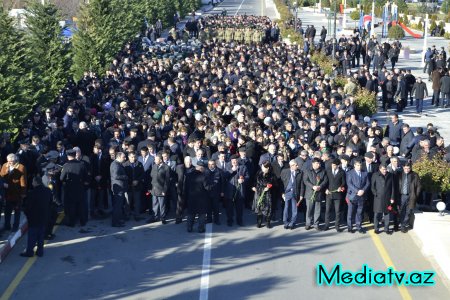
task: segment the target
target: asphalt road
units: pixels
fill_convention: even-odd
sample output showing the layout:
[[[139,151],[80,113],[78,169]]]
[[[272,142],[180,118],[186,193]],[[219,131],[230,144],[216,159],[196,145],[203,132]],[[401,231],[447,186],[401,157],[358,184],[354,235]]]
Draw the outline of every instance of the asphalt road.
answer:
[[[450,299],[450,293],[439,276],[435,277],[436,285],[432,287],[399,287],[351,286],[317,286],[316,281],[316,265],[322,263],[329,269],[340,262],[345,270],[359,271],[364,263],[375,270],[384,270],[393,264],[396,269],[409,272],[417,270],[433,270],[433,266],[421,253],[410,234],[396,233],[390,236],[384,234],[374,237],[371,233],[363,234],[336,233],[333,229],[326,232],[306,231],[302,225],[294,230],[285,230],[279,221],[272,229],[255,227],[255,217],[250,211],[245,210],[244,227],[211,226],[210,252],[205,250],[205,234],[186,232],[186,224],[175,225],[172,218],[168,225],[156,224],[146,225],[131,220],[123,230],[111,229],[109,220],[88,222],[89,233],[80,233],[78,228],[59,227],[56,232],[57,238],[46,246],[44,258],[25,259],[19,256],[27,241],[23,238],[0,267],[0,294],[15,299],[73,299],[236,299],[440,299]],[[229,14],[240,13],[261,14],[261,1],[225,1],[221,6],[226,6]],[[226,219],[222,215],[222,224]]]

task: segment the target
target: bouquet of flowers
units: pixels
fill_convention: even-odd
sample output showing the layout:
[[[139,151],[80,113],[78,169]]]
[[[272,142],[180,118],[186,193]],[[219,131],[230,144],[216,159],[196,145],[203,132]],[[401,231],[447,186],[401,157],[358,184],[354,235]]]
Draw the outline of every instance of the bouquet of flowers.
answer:
[[[317,192],[318,191],[314,190],[312,195],[311,198],[311,203],[314,202],[315,197]],[[316,186],[318,186],[320,182],[320,177],[318,174],[316,177]]]
[[[262,205],[264,196],[266,191],[266,188],[268,189],[272,188],[272,184],[269,183],[267,184],[265,189],[263,189],[263,193],[262,191],[261,195],[258,200],[257,205],[259,208]]]

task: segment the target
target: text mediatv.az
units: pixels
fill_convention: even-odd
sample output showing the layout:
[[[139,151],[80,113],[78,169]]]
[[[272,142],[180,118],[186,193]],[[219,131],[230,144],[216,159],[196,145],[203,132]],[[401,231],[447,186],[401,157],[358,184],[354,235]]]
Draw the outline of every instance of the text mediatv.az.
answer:
[[[364,264],[359,272],[354,272],[347,270],[342,270],[341,264],[336,264],[329,273],[323,264],[317,264],[317,284],[320,285],[326,284],[327,285],[361,285],[359,286],[370,285],[387,286],[395,284],[400,285],[429,286],[435,285],[435,281],[433,279],[436,273],[432,271],[415,271],[411,272],[397,271],[390,267],[385,271],[376,271]]]

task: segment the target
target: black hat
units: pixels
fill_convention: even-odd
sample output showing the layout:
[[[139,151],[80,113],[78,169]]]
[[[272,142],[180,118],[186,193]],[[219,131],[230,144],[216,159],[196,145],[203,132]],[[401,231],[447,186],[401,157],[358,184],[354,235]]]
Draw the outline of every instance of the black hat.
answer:
[[[350,162],[350,157],[347,155],[344,155],[340,156],[341,161],[342,160],[346,160],[344,161]]]
[[[319,158],[314,158],[312,161],[312,163],[318,162],[316,163],[321,163],[321,160]]]
[[[231,156],[231,159],[238,159],[241,157],[237,154],[235,154]]]
[[[26,138],[19,141],[20,146],[21,145],[29,145],[30,143],[29,139]]]
[[[200,159],[197,163],[197,166],[202,167],[207,167],[207,163],[205,161],[201,160]]]
[[[52,170],[56,168],[56,164],[52,163],[48,163],[44,168],[46,170]]]
[[[57,159],[59,155],[59,153],[57,151],[53,150],[49,151],[46,155],[47,159]]]
[[[341,163],[340,159],[334,159],[332,162],[332,164],[336,165],[340,165]]]
[[[366,152],[364,156],[365,157],[371,159],[375,158],[374,157],[374,154],[371,152]]]
[[[70,149],[66,151],[67,156],[74,157],[76,156],[76,151],[74,149]]]
[[[246,148],[245,147],[241,147],[237,150],[240,152],[246,152]]]

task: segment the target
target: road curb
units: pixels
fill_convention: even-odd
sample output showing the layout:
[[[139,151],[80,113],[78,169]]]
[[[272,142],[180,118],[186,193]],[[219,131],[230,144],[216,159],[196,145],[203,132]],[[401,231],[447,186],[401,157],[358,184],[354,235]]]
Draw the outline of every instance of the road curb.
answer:
[[[0,264],[4,261],[7,256],[11,251],[17,243],[18,240],[23,236],[24,236],[28,229],[28,224],[26,218],[22,215],[21,222],[19,228],[16,232],[12,232],[8,237],[8,239],[6,243],[0,248]]]

